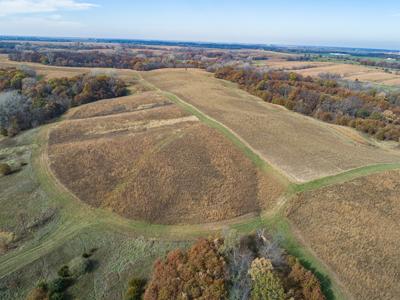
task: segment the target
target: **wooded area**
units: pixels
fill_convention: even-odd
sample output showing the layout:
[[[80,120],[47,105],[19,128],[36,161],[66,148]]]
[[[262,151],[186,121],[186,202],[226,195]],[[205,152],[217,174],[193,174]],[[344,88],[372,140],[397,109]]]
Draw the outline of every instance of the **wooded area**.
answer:
[[[0,130],[3,135],[14,136],[21,130],[23,130],[35,127],[61,115],[71,107],[91,102],[102,99],[125,96],[127,92],[124,82],[111,76],[100,74],[92,74],[82,75],[71,78],[63,78],[47,80],[41,80],[33,70],[27,68],[15,69],[16,68],[0,69]]]

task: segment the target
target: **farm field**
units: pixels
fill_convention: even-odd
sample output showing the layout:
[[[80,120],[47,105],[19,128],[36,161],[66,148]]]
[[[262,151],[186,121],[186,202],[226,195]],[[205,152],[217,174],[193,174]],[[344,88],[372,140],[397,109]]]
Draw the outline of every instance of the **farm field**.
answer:
[[[49,158],[51,166],[58,179],[80,199],[93,206],[110,210],[131,219],[164,224],[191,223],[204,223],[225,220],[251,213],[256,213],[273,205],[282,193],[283,189],[278,182],[262,173],[232,144],[216,131],[198,122],[197,118],[187,113],[155,92],[141,94],[103,101],[83,106],[70,111],[65,120],[60,123],[50,132],[49,145]]]
[[[396,299],[400,293],[399,276],[400,262],[398,258],[400,243],[398,237],[400,233],[400,170],[385,172],[355,179],[342,184],[334,185],[300,194],[291,201],[286,213],[294,228],[315,253],[320,258],[328,264],[352,293],[355,299]]]
[[[382,70],[381,69],[353,64],[336,63],[328,62],[317,62],[309,61],[311,62],[275,60],[273,59],[256,63],[259,65],[264,65],[276,69],[286,70],[288,71],[292,70],[297,73],[307,76],[317,77],[319,74],[324,73],[338,74],[344,79],[351,80],[355,80],[357,79],[364,82],[371,82],[384,85],[395,86],[400,86],[400,75],[387,73]]]
[[[314,119],[297,114],[275,105],[267,103],[236,88],[234,84],[215,79],[212,74],[199,70],[169,69],[141,73],[144,79],[161,89],[172,93],[229,128],[239,136],[271,165],[279,170],[294,182],[304,182],[335,174],[368,165],[383,163],[400,163],[400,152],[389,144],[380,143],[366,138],[354,130],[324,123]]]

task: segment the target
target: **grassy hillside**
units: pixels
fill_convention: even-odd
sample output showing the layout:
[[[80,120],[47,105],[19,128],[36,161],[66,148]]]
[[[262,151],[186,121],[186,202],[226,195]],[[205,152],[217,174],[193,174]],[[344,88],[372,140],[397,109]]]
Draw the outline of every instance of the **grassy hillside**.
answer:
[[[52,279],[63,265],[93,249],[94,269],[67,290],[71,295],[83,299],[120,299],[130,276],[147,277],[154,259],[177,247],[187,247],[196,237],[218,235],[230,228],[242,233],[254,232],[257,228],[265,228],[280,241],[281,245],[317,273],[328,299],[372,299],[381,293],[380,284],[385,286],[386,297],[396,294],[396,261],[378,258],[382,250],[390,258],[398,246],[391,235],[399,229],[395,221],[398,171],[380,174],[380,172],[399,168],[398,151],[385,144],[378,144],[354,132],[306,118],[272,105],[267,105],[230,84],[213,78],[200,71],[168,70],[140,74],[126,70],[114,70],[128,82],[133,95],[86,105],[72,110],[59,121],[0,142],[1,160],[10,163],[16,172],[0,179],[0,206],[7,208],[0,211],[0,239],[8,244],[0,256],[0,299],[20,299],[41,279]],[[384,235],[375,230],[382,224],[390,230]],[[379,276],[378,270],[389,270],[393,276]],[[366,278],[371,284],[360,289],[360,282]]]

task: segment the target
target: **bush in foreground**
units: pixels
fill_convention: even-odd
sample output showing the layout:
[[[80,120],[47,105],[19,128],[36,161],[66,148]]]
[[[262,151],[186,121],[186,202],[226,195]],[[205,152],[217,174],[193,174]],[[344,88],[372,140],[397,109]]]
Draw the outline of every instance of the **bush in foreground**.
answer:
[[[252,286],[251,297],[252,300],[285,300],[285,293],[281,282],[278,276],[273,273],[273,267],[271,261],[265,258],[256,258],[252,263],[249,271],[253,284]]]
[[[301,299],[314,300],[325,300],[320,283],[313,273],[302,266],[298,259],[288,254],[279,245],[279,239],[273,239],[263,230],[258,230],[256,234],[241,236],[236,233],[228,232],[224,239],[210,240],[202,239],[195,243],[189,250],[185,251],[178,249],[170,252],[164,260],[159,260],[155,263],[152,276],[145,290],[144,300],[182,299],[236,299],[269,300]],[[140,299],[140,281],[133,281],[126,295],[126,299]]]
[[[30,292],[27,296],[26,300],[47,300],[49,299],[48,295],[47,290],[44,289],[40,287],[37,287],[30,291]]]
[[[321,289],[320,283],[313,273],[311,271],[307,270],[302,266],[297,258],[291,256],[288,260],[291,270],[290,274],[289,274],[288,278],[294,282],[299,286],[300,286],[301,294],[300,296],[304,297],[304,299],[317,300],[322,300],[326,299]]]
[[[134,278],[130,280],[129,284],[128,289],[125,295],[125,300],[138,300],[142,299],[142,296],[144,292],[144,288],[146,283],[146,280],[138,278]]]

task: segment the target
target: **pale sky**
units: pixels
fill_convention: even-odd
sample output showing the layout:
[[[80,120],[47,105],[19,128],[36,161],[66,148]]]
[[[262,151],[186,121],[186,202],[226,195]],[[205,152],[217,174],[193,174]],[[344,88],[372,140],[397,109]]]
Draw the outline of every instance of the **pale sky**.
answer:
[[[0,35],[26,35],[60,37],[93,37],[172,40],[189,41],[230,42],[275,44],[318,45],[385,48],[400,50],[400,0],[383,0],[377,1],[365,0],[307,1],[285,0],[275,1],[265,0],[213,0],[194,1],[186,0],[143,0],[139,1],[117,0],[110,1],[98,0],[0,0]]]

